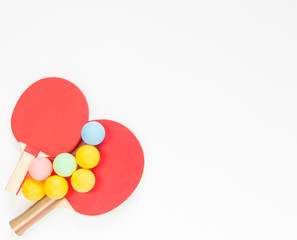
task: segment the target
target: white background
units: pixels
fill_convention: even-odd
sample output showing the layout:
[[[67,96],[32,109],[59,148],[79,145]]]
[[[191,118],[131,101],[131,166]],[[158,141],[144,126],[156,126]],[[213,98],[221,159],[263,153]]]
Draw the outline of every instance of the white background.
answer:
[[[0,0],[0,73],[1,121],[0,220],[1,239],[17,239],[7,223],[32,204],[21,196],[15,197],[3,190],[20,154],[20,150],[10,130],[10,117],[18,97],[33,82],[43,77],[56,76],[69,79],[80,87],[88,99],[91,119],[105,118],[119,121],[131,129],[142,143],[146,159],[145,172],[140,185],[130,199],[114,211],[102,216],[86,217],[64,209],[55,210],[26,232],[21,239],[138,239],[229,239],[297,239],[297,207],[297,2],[293,0],[250,0],[202,1],[198,0],[102,1],[53,0],[49,1],[8,1]]]

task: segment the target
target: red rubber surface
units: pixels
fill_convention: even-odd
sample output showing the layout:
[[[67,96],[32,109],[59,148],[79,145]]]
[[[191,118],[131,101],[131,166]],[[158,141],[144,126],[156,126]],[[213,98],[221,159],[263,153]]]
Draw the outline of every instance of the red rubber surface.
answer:
[[[87,215],[99,215],[111,211],[125,201],[133,192],[141,179],[144,167],[144,155],[140,143],[131,131],[124,126],[116,122],[108,120],[96,120],[104,126],[106,133],[104,141],[99,145],[97,147],[100,152],[101,158],[99,164],[92,170],[96,178],[96,183],[93,189],[87,193],[78,193],[69,185],[69,191],[66,198],[76,212]],[[73,152],[74,156],[79,147]],[[84,145],[83,142],[80,146]]]
[[[13,112],[11,120],[11,127],[14,135],[17,141],[25,143],[30,147],[54,157],[59,154],[65,152],[71,152],[81,140],[81,130],[84,124],[88,121],[89,113],[88,105],[85,97],[78,87],[72,83],[64,79],[58,78],[45,78],[34,83],[24,92],[18,101]]]

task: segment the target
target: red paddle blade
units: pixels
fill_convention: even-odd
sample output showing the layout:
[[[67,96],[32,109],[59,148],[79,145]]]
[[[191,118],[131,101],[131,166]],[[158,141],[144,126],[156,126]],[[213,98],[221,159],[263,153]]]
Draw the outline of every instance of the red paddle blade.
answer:
[[[140,143],[131,131],[124,126],[116,122],[108,120],[96,120],[104,126],[106,133],[104,141],[99,145],[97,147],[101,155],[100,163],[92,170],[96,178],[96,183],[94,188],[88,193],[81,193],[77,192],[70,187],[69,191],[66,198],[76,212],[87,215],[99,215],[111,211],[125,201],[133,192],[135,190],[141,179],[144,167],[144,155]]]
[[[6,187],[7,191],[13,194],[18,194],[28,170],[30,162],[38,155],[41,156],[48,155],[54,157],[59,154],[65,152],[71,152],[77,146],[81,139],[81,130],[83,126],[88,120],[89,111],[87,102],[85,97],[78,87],[72,83],[64,79],[58,78],[45,78],[34,83],[24,92],[18,101],[12,114],[11,123],[12,130],[15,137],[24,147],[23,153]]]
[[[22,95],[18,101],[13,112],[11,120],[11,127],[14,135],[18,142],[21,142],[39,151],[41,151],[51,156],[55,156],[63,152],[70,152],[77,146],[81,138],[80,134],[83,126],[88,120],[89,113],[87,101],[80,89],[72,83],[64,79],[52,77],[40,80],[31,85]]]

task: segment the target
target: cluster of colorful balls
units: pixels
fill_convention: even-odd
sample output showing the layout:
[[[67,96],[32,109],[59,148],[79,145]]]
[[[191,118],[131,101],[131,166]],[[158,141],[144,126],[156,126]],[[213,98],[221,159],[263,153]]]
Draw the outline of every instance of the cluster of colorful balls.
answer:
[[[83,141],[88,145],[84,145],[77,150],[75,157],[71,154],[67,153],[63,153],[57,156],[52,163],[48,158],[42,157],[37,157],[30,163],[29,170],[29,178],[24,183],[22,187],[23,194],[29,201],[37,201],[41,199],[46,195],[53,199],[61,199],[67,194],[69,186],[67,181],[65,178],[70,177],[70,183],[74,190],[81,193],[89,192],[94,187],[96,180],[94,175],[91,169],[97,166],[100,160],[100,154],[98,150],[95,146],[99,145],[105,138],[105,129],[99,122],[88,122],[83,128],[81,133]]]

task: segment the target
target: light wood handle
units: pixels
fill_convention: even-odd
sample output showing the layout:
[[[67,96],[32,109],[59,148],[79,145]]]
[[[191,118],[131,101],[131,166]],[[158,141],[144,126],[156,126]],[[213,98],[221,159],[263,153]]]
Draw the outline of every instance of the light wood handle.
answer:
[[[28,172],[29,166],[32,160],[36,157],[49,157],[45,153],[37,151],[32,148],[28,147],[25,143],[20,143],[22,151],[22,154],[13,173],[10,178],[5,189],[9,192],[16,195],[18,194],[28,174]]]
[[[35,157],[35,156],[29,153],[25,152],[25,150],[24,150],[13,173],[10,178],[7,184],[5,190],[13,194],[17,195],[26,177],[28,172],[29,166],[31,162]]]
[[[43,199],[37,202],[28,209],[23,213],[14,219],[9,222],[10,225],[12,229],[16,234],[20,236],[31,226],[52,210],[58,207],[63,204],[64,201],[68,201],[65,198],[57,200],[52,199],[47,197],[44,197]]]

